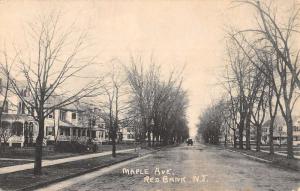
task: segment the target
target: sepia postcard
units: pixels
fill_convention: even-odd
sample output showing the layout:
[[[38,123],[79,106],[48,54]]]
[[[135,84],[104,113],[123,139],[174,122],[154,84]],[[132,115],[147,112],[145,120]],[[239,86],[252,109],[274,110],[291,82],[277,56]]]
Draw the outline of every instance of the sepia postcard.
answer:
[[[300,191],[300,20],[300,0],[0,0],[0,190],[47,191]]]

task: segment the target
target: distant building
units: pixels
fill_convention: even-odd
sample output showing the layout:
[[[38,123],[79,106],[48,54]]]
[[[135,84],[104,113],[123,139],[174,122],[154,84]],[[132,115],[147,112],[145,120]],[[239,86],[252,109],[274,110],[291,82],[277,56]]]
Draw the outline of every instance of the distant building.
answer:
[[[38,129],[37,122],[33,118],[33,117],[29,115],[30,111],[26,109],[24,104],[20,101],[19,97],[11,92],[9,92],[6,101],[4,100],[4,96],[0,96],[0,108],[2,111],[1,121],[0,134],[0,142],[8,144],[10,146],[19,145],[22,147],[25,145],[30,145],[34,144],[37,136]],[[21,91],[21,95],[25,97],[29,95],[29,91],[25,88]],[[6,91],[3,86],[3,81],[0,77],[0,92]]]
[[[283,118],[279,117],[277,117],[275,121],[273,133],[273,140],[274,144],[286,144],[287,142],[287,127]],[[293,127],[293,145],[300,145],[300,116],[294,116],[293,119],[294,126]],[[262,127],[262,142],[267,144],[270,140],[269,139],[269,134],[270,134],[269,130],[270,120],[269,120],[265,122]]]
[[[53,142],[70,141],[75,141],[84,142],[91,138],[95,142],[108,142],[109,138],[109,132],[105,125],[105,123],[101,116],[101,110],[90,104],[81,102],[77,102],[55,110],[53,113],[49,114],[45,120],[44,131],[44,144],[52,144]],[[3,104],[3,96],[0,99],[0,108],[4,104],[4,107],[0,109],[3,111],[1,119],[0,138],[0,142],[8,144],[10,146],[30,146],[35,144],[38,133],[38,124],[32,116],[33,110],[26,108],[25,105],[18,96],[10,92],[5,103]],[[26,87],[21,90],[21,95],[25,99],[30,99],[29,91]],[[60,98],[52,98],[47,104]],[[0,86],[0,91],[2,91],[2,86]],[[2,81],[0,77],[0,81],[2,84]]]
[[[124,142],[134,142],[135,140],[135,135],[133,127],[125,127],[121,129],[120,128],[120,132],[121,132],[123,137],[122,140]]]
[[[45,136],[49,145],[54,142],[69,141],[74,141],[85,142],[89,139],[91,139],[95,142],[100,142],[100,143],[108,141],[108,134],[109,132],[105,125],[104,121],[101,117],[101,110],[97,108],[91,107],[86,104],[76,103],[56,110],[51,114],[48,117],[45,121]]]

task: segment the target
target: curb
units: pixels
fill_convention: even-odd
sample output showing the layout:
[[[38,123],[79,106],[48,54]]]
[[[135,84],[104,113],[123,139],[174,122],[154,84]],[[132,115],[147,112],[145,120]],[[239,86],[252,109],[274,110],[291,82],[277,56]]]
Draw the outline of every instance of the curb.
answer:
[[[271,161],[257,157],[250,155],[240,152],[229,149],[224,149],[231,152],[233,152],[238,153],[243,155],[247,157],[255,160],[256,161],[265,162],[266,163],[270,163],[271,165],[272,161]]]
[[[54,179],[46,182],[42,182],[35,185],[33,185],[18,189],[15,191],[25,191],[34,190],[40,188],[45,187],[51,184],[57,183],[68,179],[72,178],[88,173],[110,166],[136,158],[150,154],[160,151],[162,149],[156,149],[158,150],[151,151],[144,154],[139,154],[135,156],[130,157],[122,160],[113,162],[108,164],[96,166],[94,167],[81,172],[76,173],[66,176]]]
[[[272,166],[283,169],[295,171],[299,172],[300,170],[300,169],[296,169],[288,166],[277,164],[272,161],[271,161],[264,159],[260,158],[250,155],[237,151],[236,151],[229,149],[225,148],[224,150],[225,150],[229,152],[239,153],[240,154],[246,156],[246,157],[254,160],[260,162],[266,163]]]

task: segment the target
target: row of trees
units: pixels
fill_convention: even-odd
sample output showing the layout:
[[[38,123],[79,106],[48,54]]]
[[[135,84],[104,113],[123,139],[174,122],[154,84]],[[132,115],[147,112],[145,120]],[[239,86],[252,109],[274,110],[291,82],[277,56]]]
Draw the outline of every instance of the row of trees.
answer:
[[[205,143],[215,144],[219,144],[220,142],[220,137],[225,129],[221,129],[226,126],[223,123],[223,116],[222,111],[224,108],[221,103],[217,103],[212,105],[204,110],[202,115],[199,118],[199,124],[197,125],[198,129],[198,135],[201,135],[204,140]]]
[[[246,149],[251,149],[250,139],[251,131],[254,130],[256,138],[256,150],[260,151],[260,144],[262,133],[262,125],[266,119],[270,119],[269,127],[270,153],[274,153],[273,139],[274,123],[277,116],[281,114],[285,121],[287,128],[287,154],[288,158],[293,158],[293,112],[295,104],[299,96],[297,92],[300,87],[299,74],[299,56],[300,50],[296,43],[299,36],[298,28],[299,10],[295,4],[290,9],[286,21],[284,16],[279,16],[279,11],[275,8],[276,4],[264,2],[248,0],[242,0],[236,2],[254,8],[256,15],[256,25],[248,29],[231,29],[228,33],[227,48],[227,53],[228,63],[226,67],[223,86],[226,90],[225,98],[217,104],[223,110],[218,112],[223,120],[222,124],[226,125],[226,131],[222,131],[227,135],[228,129],[232,130],[234,138],[234,146],[236,146],[237,137],[239,148],[244,149],[244,135]]]
[[[188,131],[186,115],[186,109],[188,105],[187,94],[182,88],[182,78],[173,72],[170,73],[169,77],[165,80],[162,79],[160,70],[160,66],[154,63],[153,58],[147,68],[143,63],[143,59],[139,57],[137,58],[131,57],[131,66],[127,68],[128,81],[131,87],[130,112],[134,117],[135,124],[139,127],[137,133],[140,141],[144,141],[147,139],[149,146],[154,145],[154,141],[165,144],[172,143],[181,142],[189,136]]]
[[[166,143],[180,141],[188,137],[188,132],[186,116],[187,99],[186,92],[181,89],[181,81],[172,73],[167,81],[162,80],[158,65],[153,64],[144,70],[144,65],[136,60],[131,58],[131,65],[127,67],[115,67],[116,58],[112,62],[113,68],[106,76],[93,75],[86,75],[87,68],[98,70],[100,66],[96,56],[89,56],[90,52],[87,42],[87,33],[77,33],[74,25],[67,27],[60,22],[60,14],[54,13],[47,16],[41,17],[35,22],[29,24],[29,44],[26,51],[15,48],[11,51],[3,50],[1,58],[1,73],[5,78],[5,84],[1,84],[3,91],[1,91],[3,102],[0,112],[0,126],[1,132],[8,131],[2,125],[1,121],[8,99],[8,94],[15,94],[28,110],[39,126],[35,147],[35,157],[34,174],[41,175],[42,163],[42,146],[43,148],[45,118],[56,110],[77,102],[93,98],[94,105],[98,105],[102,112],[88,111],[86,115],[96,118],[100,117],[104,119],[109,128],[110,136],[112,143],[112,155],[116,157],[116,146],[117,132],[121,126],[134,124],[136,139],[143,140],[147,139],[150,146],[154,139]],[[8,55],[12,52],[16,52],[13,57]],[[24,88],[28,91],[26,97],[24,93]]]

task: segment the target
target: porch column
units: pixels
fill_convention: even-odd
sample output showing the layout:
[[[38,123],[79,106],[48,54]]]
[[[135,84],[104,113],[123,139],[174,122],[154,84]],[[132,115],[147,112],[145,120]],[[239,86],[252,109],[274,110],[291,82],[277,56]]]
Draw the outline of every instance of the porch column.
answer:
[[[70,127],[70,137],[73,137],[73,131],[74,127]]]

